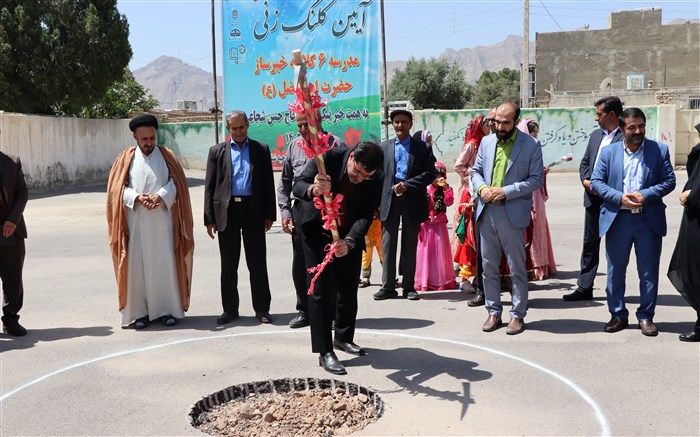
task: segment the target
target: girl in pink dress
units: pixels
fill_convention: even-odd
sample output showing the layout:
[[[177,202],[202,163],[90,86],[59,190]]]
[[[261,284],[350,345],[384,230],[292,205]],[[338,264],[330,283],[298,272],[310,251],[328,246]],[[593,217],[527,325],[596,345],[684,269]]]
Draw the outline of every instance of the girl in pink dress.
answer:
[[[526,232],[527,263],[528,273],[528,279],[531,281],[538,281],[546,279],[552,274],[556,272],[556,263],[554,257],[550,232],[547,219],[545,203],[548,199],[546,178],[549,168],[545,168],[545,178],[544,183],[541,188],[532,193],[533,208],[531,213],[532,221]],[[537,137],[539,130],[539,126],[537,122],[530,118],[524,118],[517,127],[521,131],[533,137],[539,143]]]
[[[418,241],[416,260],[415,287],[417,291],[447,290],[456,288],[450,244],[450,238],[448,233],[446,209],[454,203],[453,189],[446,182],[446,166],[439,161],[435,165],[437,172],[437,178],[427,188],[429,199],[429,217],[427,221],[421,224]]]

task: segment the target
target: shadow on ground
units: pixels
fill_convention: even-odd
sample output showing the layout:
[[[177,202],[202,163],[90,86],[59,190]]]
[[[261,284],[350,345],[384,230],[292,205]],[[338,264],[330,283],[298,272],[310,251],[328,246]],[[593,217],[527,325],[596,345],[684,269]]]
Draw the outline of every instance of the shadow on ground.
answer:
[[[371,366],[373,369],[393,371],[386,376],[412,396],[423,395],[453,402],[458,402],[461,406],[460,419],[464,418],[469,405],[475,403],[470,393],[470,382],[482,381],[493,377],[492,373],[484,370],[477,369],[478,363],[471,361],[442,356],[420,348],[405,347],[390,350],[372,349],[366,349],[368,356],[364,357],[356,357],[344,362],[347,367]],[[435,389],[428,384],[430,380],[444,374],[453,377],[457,382],[459,389],[454,391]]]
[[[187,316],[179,321],[177,325],[173,327],[165,327],[158,321],[152,321],[150,325],[142,331],[158,331],[181,330],[190,330],[216,332],[224,331],[230,328],[258,326],[263,325],[255,316],[241,316],[237,319],[225,325],[217,325],[216,320],[219,315],[194,316]],[[271,314],[273,321],[269,326],[287,326],[290,320],[299,313],[293,313]]]
[[[0,332],[0,351],[18,350],[31,348],[40,342],[47,342],[71,339],[81,337],[105,337],[113,334],[112,326],[99,326],[95,327],[73,328],[64,327],[40,329],[27,329],[27,335],[20,337],[13,337]]]
[[[360,329],[393,330],[418,329],[433,325],[434,321],[422,319],[413,319],[390,317],[385,318],[368,318],[358,319],[356,322],[356,328]]]

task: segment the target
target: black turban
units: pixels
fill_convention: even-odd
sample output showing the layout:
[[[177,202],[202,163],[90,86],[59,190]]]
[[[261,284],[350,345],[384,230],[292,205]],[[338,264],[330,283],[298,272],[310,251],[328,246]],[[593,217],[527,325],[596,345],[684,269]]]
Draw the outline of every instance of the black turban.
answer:
[[[158,123],[157,119],[152,115],[148,114],[145,114],[134,117],[129,123],[129,128],[133,133],[138,127],[147,126],[151,126],[158,130]]]

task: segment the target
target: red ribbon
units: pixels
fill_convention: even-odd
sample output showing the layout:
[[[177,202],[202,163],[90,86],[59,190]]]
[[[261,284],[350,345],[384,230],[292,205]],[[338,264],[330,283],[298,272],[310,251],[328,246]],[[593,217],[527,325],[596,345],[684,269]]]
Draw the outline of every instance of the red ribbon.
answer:
[[[327,204],[325,203],[323,198],[319,196],[315,197],[313,203],[316,209],[320,210],[322,219],[324,221],[323,228],[327,230],[331,230],[333,226],[333,222],[338,220],[341,214],[340,212],[340,208],[343,198],[343,194],[336,194],[332,201]]]
[[[297,143],[297,146],[300,147],[308,158],[315,158],[316,156],[325,154],[329,150],[331,149],[330,142],[332,136],[330,133],[326,133],[318,132],[317,137],[318,139],[317,146],[315,147],[303,138],[300,138]]]
[[[320,276],[323,271],[328,264],[333,261],[334,249],[338,242],[333,242],[332,244],[328,244],[323,250],[327,252],[322,262],[316,266],[308,269],[307,271],[314,274],[310,282],[309,287],[307,291],[307,295],[313,295],[316,281]]]

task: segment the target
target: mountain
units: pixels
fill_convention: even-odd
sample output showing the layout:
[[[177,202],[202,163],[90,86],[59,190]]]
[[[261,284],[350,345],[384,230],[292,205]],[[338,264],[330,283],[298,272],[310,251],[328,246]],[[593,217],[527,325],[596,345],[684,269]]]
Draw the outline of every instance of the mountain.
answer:
[[[178,58],[166,56],[161,56],[143,67],[133,71],[134,76],[160,103],[162,109],[176,109],[178,100],[188,100],[197,102],[197,110],[207,110],[213,106],[213,79],[211,73],[186,63]],[[519,69],[522,58],[522,38],[511,34],[503,41],[496,44],[456,50],[448,47],[439,57],[454,61],[464,70],[468,81],[474,83],[484,71],[495,71],[505,68]],[[406,60],[387,61],[388,80],[392,78],[394,70],[405,67]],[[217,84],[219,103],[221,108],[223,77],[217,76]],[[535,62],[535,43],[530,41],[530,61]]]
[[[197,110],[207,110],[213,106],[213,78],[211,73],[186,63],[178,58],[166,56],[161,56],[145,66],[133,71],[134,78],[151,93],[160,103],[162,109],[172,109],[177,107],[177,100],[188,100],[197,102]],[[219,105],[221,108],[223,77],[217,76],[217,85]]]
[[[522,37],[510,35],[500,43],[486,46],[478,46],[471,48],[464,48],[457,50],[448,47],[438,58],[444,58],[450,61],[455,61],[466,73],[467,81],[472,82],[476,81],[484,71],[496,71],[505,68],[519,69],[523,54],[522,47]],[[389,81],[397,68],[404,68],[406,60],[387,61],[387,71]],[[535,55],[535,42],[531,40],[529,50],[530,63],[534,63]]]

